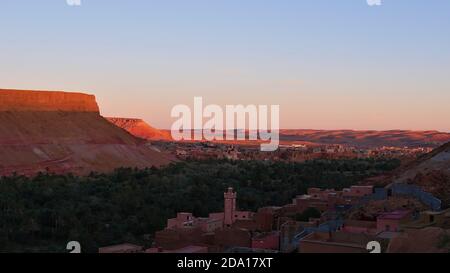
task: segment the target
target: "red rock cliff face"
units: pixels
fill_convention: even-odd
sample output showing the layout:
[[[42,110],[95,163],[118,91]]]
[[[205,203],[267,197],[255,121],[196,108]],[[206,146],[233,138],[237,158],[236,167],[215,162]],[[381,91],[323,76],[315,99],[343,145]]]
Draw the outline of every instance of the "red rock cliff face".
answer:
[[[54,91],[34,91],[12,90],[0,89],[0,111],[56,111],[79,112],[92,112],[99,113],[99,108],[95,100],[95,96],[81,93],[73,93]]]

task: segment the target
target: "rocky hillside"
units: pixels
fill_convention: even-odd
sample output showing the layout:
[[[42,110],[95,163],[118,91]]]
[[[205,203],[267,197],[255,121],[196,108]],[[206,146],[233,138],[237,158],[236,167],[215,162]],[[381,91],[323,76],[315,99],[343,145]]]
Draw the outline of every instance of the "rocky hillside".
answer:
[[[158,166],[170,162],[170,158],[166,155],[155,151],[145,146],[142,140],[115,126],[100,116],[98,106],[93,95],[78,93],[34,91],[4,90],[0,89],[0,175],[9,175],[13,173],[32,175],[39,171],[48,171],[56,173],[63,173],[72,172],[78,174],[85,174],[92,171],[107,172],[119,167],[145,167]]]
[[[450,141],[450,134],[436,131],[412,131],[402,130],[380,131],[365,131],[343,130],[310,130],[295,129],[291,130],[280,130],[280,140],[283,142],[292,141],[300,141],[321,144],[339,144],[367,148],[387,146],[400,147],[437,147],[445,143]]]
[[[119,118],[111,117],[106,119],[115,125],[119,127],[124,129],[133,135],[147,140],[171,140],[171,136],[169,131],[165,131],[154,128],[141,119],[125,118]]]
[[[405,166],[396,172],[393,179],[394,182],[407,183],[411,183],[422,187],[426,191],[431,193],[440,198],[446,206],[450,206],[450,143],[448,143],[436,149],[432,152],[423,156],[417,160]]]

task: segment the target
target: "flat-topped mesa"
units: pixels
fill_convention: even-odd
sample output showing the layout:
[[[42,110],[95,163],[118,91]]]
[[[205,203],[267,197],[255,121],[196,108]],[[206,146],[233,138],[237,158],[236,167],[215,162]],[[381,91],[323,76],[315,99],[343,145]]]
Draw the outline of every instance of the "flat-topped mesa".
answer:
[[[99,108],[96,102],[95,96],[87,94],[57,91],[32,91],[20,90],[0,89],[0,111],[15,111],[19,112],[32,111],[38,111],[49,112],[53,111],[76,112],[90,112],[99,113]]]

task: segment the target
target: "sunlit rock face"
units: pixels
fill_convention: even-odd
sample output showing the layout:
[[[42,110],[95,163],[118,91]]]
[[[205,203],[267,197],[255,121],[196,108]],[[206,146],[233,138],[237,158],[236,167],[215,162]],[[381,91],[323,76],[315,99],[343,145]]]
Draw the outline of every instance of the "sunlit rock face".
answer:
[[[34,91],[10,90],[0,89],[0,111],[57,111],[80,112],[92,112],[99,113],[99,108],[96,102],[94,95],[79,93],[74,93],[55,91]]]

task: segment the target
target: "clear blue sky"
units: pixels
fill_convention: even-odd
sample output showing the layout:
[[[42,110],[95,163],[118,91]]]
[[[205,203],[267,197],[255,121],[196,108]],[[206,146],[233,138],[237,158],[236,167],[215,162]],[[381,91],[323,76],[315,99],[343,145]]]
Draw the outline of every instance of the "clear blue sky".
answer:
[[[192,104],[194,96],[203,96],[206,103],[225,104],[281,104],[281,124],[283,128],[351,129],[413,129],[450,131],[450,0],[384,0],[381,6],[368,6],[365,0],[87,0],[83,0],[80,7],[68,6],[65,0],[1,0],[0,5],[0,88],[46,89],[55,90],[82,91],[95,94],[104,115],[141,117],[157,127],[169,128],[172,122],[170,111],[175,104]]]

